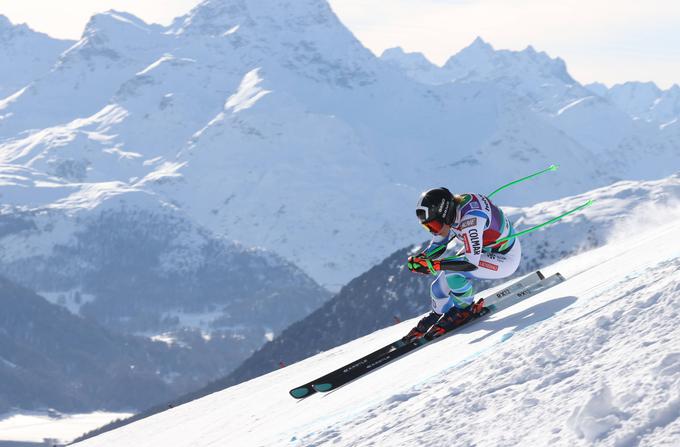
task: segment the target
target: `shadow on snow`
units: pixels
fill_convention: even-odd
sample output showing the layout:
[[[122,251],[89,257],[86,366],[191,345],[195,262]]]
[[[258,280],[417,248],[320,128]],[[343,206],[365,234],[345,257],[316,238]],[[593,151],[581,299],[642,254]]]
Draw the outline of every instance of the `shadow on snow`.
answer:
[[[505,329],[512,328],[511,333],[520,331],[532,325],[539,323],[552,317],[557,313],[573,304],[578,299],[573,296],[566,296],[543,302],[524,310],[495,321],[485,320],[476,325],[475,330],[484,329],[490,330],[488,333],[472,341],[471,343],[479,342]]]

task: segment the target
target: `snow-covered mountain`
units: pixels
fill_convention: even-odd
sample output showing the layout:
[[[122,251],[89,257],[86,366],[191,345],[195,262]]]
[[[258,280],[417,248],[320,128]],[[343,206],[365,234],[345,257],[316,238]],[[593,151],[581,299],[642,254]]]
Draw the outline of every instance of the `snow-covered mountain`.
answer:
[[[528,105],[535,109],[555,113],[572,102],[589,95],[588,91],[570,76],[564,61],[559,58],[552,58],[544,52],[538,52],[531,45],[522,51],[496,50],[479,36],[471,44],[449,58],[441,68],[429,62],[421,53],[406,53],[399,48],[387,49],[380,58],[405,71],[409,76],[423,83],[436,85],[445,83],[468,82],[491,82],[517,94]]]
[[[554,126],[563,131],[596,154],[609,153],[604,159],[615,160],[614,154],[620,152],[630,152],[633,146],[640,148],[651,148],[666,145],[665,152],[677,155],[677,126],[668,132],[663,132],[666,126],[675,124],[674,118],[678,115],[677,91],[674,87],[664,92],[653,84],[629,83],[608,90],[603,84],[581,85],[568,74],[566,63],[561,58],[552,58],[544,52],[539,52],[530,46],[521,51],[496,50],[488,43],[478,37],[474,42],[450,58],[441,68],[427,61],[421,53],[405,53],[398,48],[386,50],[381,58],[421,83],[430,84],[490,82],[515,95],[518,101],[538,112]],[[634,178],[634,169],[621,178]],[[639,122],[640,116],[646,119]]]
[[[598,83],[586,85],[586,87],[615,104],[635,119],[639,119],[657,124],[663,128],[677,122],[680,117],[680,87],[676,84],[666,90],[662,90],[652,82],[629,82],[622,84],[617,84],[610,88]]]
[[[543,268],[544,273],[562,272],[566,281],[465,328],[441,342],[427,346],[327,395],[314,395],[299,402],[291,398],[287,391],[399,338],[415,323],[414,319],[386,328],[282,369],[76,444],[80,446],[138,445],[174,447],[225,443],[256,446],[283,445],[414,445],[418,444],[469,445],[677,445],[680,439],[677,428],[680,401],[677,308],[673,302],[680,291],[680,228],[677,201],[671,213],[667,204],[648,202],[648,212],[620,218],[625,244],[616,239],[599,248]],[[605,206],[616,206],[631,193],[617,185]]]
[[[439,85],[453,80],[445,71],[428,60],[422,53],[416,52],[407,53],[400,47],[388,48],[381,54],[380,59],[396,69],[403,71],[410,77],[426,84]]]
[[[13,25],[6,16],[0,14],[0,66],[4,68],[0,72],[0,100],[15,93],[35,79],[36,79],[48,72],[56,62],[59,55],[75,42],[67,40],[54,39],[45,34],[34,31],[24,24]]]
[[[567,73],[563,62],[529,48],[522,53],[495,51],[480,39],[446,63],[456,81],[434,86],[415,81],[400,70],[370,54],[340,22],[324,0],[208,0],[167,27],[149,25],[129,14],[112,11],[92,17],[80,41],[63,53],[52,70],[0,104],[0,173],[7,216],[26,206],[33,212],[68,212],[74,206],[96,213],[108,197],[147,194],[173,207],[197,225],[221,237],[269,249],[294,262],[325,287],[335,289],[400,247],[422,238],[411,207],[420,190],[442,183],[456,190],[489,192],[502,182],[555,162],[562,164],[562,176],[537,180],[534,188],[515,188],[508,197],[517,206],[577,193],[624,178],[655,178],[672,173],[679,160],[680,123],[661,129],[633,121],[627,114],[576,83]]]

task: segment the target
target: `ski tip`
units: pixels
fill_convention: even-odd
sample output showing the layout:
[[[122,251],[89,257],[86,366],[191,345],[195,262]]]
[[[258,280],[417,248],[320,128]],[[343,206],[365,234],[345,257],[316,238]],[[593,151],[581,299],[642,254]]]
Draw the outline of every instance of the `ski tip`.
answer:
[[[549,166],[548,169],[552,171],[556,171],[559,167],[559,164],[553,164]]]
[[[316,384],[312,385],[315,390],[320,392],[324,392],[328,391],[333,387],[332,384],[328,383],[323,383],[319,384]]]
[[[310,390],[308,386],[303,386],[290,390],[289,392],[291,396],[297,399],[299,399],[307,396],[312,393],[313,390]]]

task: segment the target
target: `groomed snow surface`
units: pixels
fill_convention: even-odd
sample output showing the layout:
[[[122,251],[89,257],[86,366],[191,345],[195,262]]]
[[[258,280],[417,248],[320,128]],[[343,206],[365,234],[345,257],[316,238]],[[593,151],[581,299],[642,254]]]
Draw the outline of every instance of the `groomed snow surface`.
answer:
[[[561,271],[568,281],[489,317],[434,345],[430,345],[336,391],[295,401],[287,391],[404,335],[416,320],[406,321],[269,374],[86,441],[77,446],[319,446],[323,445],[390,446],[544,446],[600,445],[609,446],[680,446],[680,326],[678,322],[678,298],[680,294],[680,220],[676,216],[659,219],[665,223],[638,222],[627,229],[627,235],[601,248],[542,269],[546,275]]]

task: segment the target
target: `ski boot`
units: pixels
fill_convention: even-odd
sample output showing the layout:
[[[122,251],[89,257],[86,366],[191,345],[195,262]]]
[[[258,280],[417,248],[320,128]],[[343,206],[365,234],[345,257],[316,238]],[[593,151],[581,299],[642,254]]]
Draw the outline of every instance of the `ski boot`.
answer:
[[[484,309],[485,301],[484,303],[484,298],[481,298],[475,302],[470,306],[470,310],[473,314],[474,315],[478,315],[482,313]]]
[[[422,318],[414,328],[412,328],[408,334],[401,339],[407,343],[415,339],[422,337],[428,330],[428,329],[440,319],[441,315],[432,311],[429,314]]]
[[[472,305],[465,309],[452,308],[443,315],[427,332],[424,337],[430,340],[438,337],[469,321],[474,316],[471,309]]]

